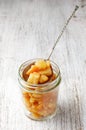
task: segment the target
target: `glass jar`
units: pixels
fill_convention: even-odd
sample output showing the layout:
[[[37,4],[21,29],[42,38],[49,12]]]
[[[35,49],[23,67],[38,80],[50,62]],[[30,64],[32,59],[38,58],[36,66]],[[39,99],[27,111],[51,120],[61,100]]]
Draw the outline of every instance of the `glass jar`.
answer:
[[[18,79],[20,84],[20,87],[22,95],[23,103],[24,105],[25,115],[34,120],[42,120],[47,119],[52,117],[56,114],[57,108],[57,104],[58,96],[59,86],[61,79],[60,71],[58,66],[52,61],[50,61],[53,71],[56,75],[55,81],[54,79],[52,82],[48,82],[43,84],[31,84],[24,80],[23,76],[23,72],[27,66],[32,64],[33,63],[39,59],[31,59],[33,60],[29,60],[25,62],[20,66],[19,71],[19,75]]]

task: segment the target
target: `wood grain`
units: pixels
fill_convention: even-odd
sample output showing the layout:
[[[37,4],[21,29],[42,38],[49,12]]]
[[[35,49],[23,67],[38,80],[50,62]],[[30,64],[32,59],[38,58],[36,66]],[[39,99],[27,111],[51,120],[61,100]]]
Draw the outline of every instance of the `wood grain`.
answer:
[[[62,1],[56,0],[0,0],[0,130],[86,130],[86,6],[85,8],[86,1],[84,0],[79,1],[71,0],[67,1],[61,0]],[[58,64],[61,70],[62,80],[60,87],[59,96],[58,107],[59,109],[56,116],[50,120],[40,122],[31,120],[25,117],[22,107],[21,97],[17,77],[18,79],[18,68],[22,62],[26,61],[26,60],[38,57],[46,58],[49,54],[54,43],[66,20],[69,16],[77,3],[80,5],[80,9],[70,23],[65,32],[59,43],[56,47],[51,59]]]

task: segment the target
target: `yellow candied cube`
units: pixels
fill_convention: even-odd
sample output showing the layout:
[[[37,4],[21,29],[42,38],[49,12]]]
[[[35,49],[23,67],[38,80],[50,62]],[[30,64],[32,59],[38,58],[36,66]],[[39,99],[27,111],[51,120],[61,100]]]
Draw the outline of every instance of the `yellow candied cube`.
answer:
[[[36,65],[32,65],[30,69],[25,73],[28,75],[31,73],[40,71],[39,70],[39,69]]]
[[[48,60],[46,61],[47,67],[50,67],[50,61]]]
[[[27,82],[34,84],[38,84],[40,76],[40,74],[36,72],[34,72],[30,74],[28,79]]]
[[[43,70],[46,69],[47,65],[45,60],[39,60],[35,62],[35,64],[40,70],[43,69]]]
[[[44,82],[48,81],[48,77],[45,75],[41,75],[39,81],[40,83],[44,83]]]
[[[48,68],[44,70],[39,71],[39,74],[43,75],[50,76],[53,74],[51,67]]]

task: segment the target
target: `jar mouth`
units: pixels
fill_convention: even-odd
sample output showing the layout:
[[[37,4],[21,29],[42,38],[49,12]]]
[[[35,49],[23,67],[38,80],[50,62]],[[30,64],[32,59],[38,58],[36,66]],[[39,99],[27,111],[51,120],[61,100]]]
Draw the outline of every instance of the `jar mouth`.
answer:
[[[59,83],[61,79],[60,69],[59,69],[58,65],[54,62],[50,60],[51,66],[52,64],[56,67],[54,68],[58,70],[58,73],[55,74],[57,74],[56,79],[50,82],[48,82],[41,84],[33,84],[29,83],[26,81],[24,79],[22,75],[23,71],[25,68],[26,67],[28,67],[26,66],[36,61],[37,60],[41,59],[42,58],[37,58],[35,59],[31,59],[22,63],[19,68],[18,73],[18,78],[19,82],[22,86],[24,88],[35,88],[39,86],[44,87],[49,86],[50,84],[50,86],[56,83],[57,81],[58,83],[56,84],[60,84]],[[46,59],[45,58],[45,60],[46,60]],[[58,82],[58,80],[59,80],[59,81]]]

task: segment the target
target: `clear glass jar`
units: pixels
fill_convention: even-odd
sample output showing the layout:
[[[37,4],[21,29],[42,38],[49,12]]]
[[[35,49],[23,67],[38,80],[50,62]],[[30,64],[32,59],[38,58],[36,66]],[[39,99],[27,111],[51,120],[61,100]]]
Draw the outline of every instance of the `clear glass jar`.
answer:
[[[50,61],[53,71],[56,75],[56,79],[51,82],[48,82],[43,84],[39,84],[35,85],[36,84],[31,84],[25,81],[23,77],[23,72],[27,66],[32,64],[33,63],[39,59],[33,59],[28,61],[27,61],[22,64],[19,69],[19,75],[18,79],[20,84],[20,87],[22,95],[23,102],[25,111],[25,115],[34,120],[42,120],[47,119],[52,117],[56,114],[57,108],[57,104],[58,96],[59,86],[61,79],[60,71],[57,65],[58,64],[56,64],[52,61]]]

